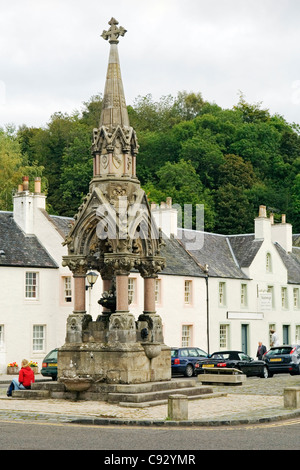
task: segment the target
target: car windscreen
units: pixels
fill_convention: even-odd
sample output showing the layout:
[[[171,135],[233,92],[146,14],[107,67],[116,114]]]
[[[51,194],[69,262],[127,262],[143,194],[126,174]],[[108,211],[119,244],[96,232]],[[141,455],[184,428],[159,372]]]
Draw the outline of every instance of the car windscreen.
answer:
[[[216,354],[212,354],[211,357],[213,359],[229,359],[229,353],[214,353]]]
[[[57,361],[57,352],[58,354],[57,350],[55,350],[51,351],[45,358],[45,362],[46,360],[48,361],[52,361],[50,360]]]
[[[275,348],[268,351],[267,355],[270,356],[274,356],[290,354],[292,350],[292,348],[290,347],[278,347],[280,348]]]
[[[173,357],[178,357],[178,350],[171,350],[171,357],[172,357],[175,358]]]

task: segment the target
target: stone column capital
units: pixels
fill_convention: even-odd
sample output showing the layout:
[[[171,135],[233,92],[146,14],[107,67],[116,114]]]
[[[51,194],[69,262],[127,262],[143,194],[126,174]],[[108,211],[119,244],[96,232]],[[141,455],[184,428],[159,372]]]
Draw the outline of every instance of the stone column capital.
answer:
[[[106,253],[104,256],[104,262],[106,269],[111,270],[117,275],[128,275],[135,265],[136,261],[136,255],[129,253]]]
[[[74,277],[83,277],[85,276],[89,266],[88,265],[86,258],[82,256],[73,255],[69,255],[63,257],[62,265],[68,267],[72,272]]]
[[[159,272],[163,270],[165,266],[165,258],[157,256],[152,256],[150,257],[145,257],[140,259],[136,264],[136,266],[140,273],[143,278],[157,278]]]

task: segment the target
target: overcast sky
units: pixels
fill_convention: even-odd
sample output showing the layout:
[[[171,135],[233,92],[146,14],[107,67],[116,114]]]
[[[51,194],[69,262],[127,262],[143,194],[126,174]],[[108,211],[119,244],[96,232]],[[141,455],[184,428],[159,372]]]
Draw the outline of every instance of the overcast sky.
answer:
[[[262,107],[283,115],[288,122],[300,123],[300,26],[300,0],[72,0],[0,0],[0,127],[8,123],[31,126],[45,126],[54,112],[71,113],[82,108],[82,103],[94,95],[103,92],[109,52],[109,43],[101,38],[102,31],[109,28],[108,21],[114,16],[127,31],[126,36],[120,38],[119,49],[122,76],[127,104],[132,104],[136,97],[151,94],[155,100],[169,94],[176,96],[179,91],[200,92],[205,100],[216,103],[223,108],[232,108],[238,101],[241,90],[249,103],[262,102]]]

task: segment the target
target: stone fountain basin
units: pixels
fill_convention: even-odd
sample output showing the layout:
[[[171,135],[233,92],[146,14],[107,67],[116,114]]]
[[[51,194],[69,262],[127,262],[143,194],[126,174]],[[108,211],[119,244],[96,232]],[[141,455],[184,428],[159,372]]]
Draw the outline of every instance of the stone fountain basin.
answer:
[[[149,342],[144,342],[140,344],[143,346],[146,356],[150,359],[152,359],[156,357],[160,354],[161,350],[161,343]]]
[[[65,386],[68,391],[74,391],[79,392],[88,390],[91,385],[94,379],[90,378],[80,377],[75,377],[73,378],[63,378],[62,377],[61,382],[63,382]]]

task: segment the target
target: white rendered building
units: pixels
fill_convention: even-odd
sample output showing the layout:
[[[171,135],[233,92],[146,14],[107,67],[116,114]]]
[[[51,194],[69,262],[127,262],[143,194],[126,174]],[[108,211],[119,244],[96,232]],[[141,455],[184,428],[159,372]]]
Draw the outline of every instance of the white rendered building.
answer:
[[[169,200],[158,208],[153,206],[152,214],[165,235],[165,245],[161,253],[166,259],[166,267],[156,279],[156,309],[162,319],[165,343],[170,346],[197,346],[209,352],[224,349],[242,349],[255,358],[258,341],[262,341],[268,348],[270,344],[270,329],[275,328],[283,344],[300,342],[300,236],[292,236],[292,226],[286,222],[284,216],[281,224],[274,224],[272,216],[267,218],[265,207],[261,205],[259,216],[254,220],[254,234],[230,236],[177,229],[177,213]],[[36,180],[34,194],[28,190],[28,181],[24,179],[23,185],[14,196],[14,212],[0,212],[0,373],[5,373],[7,364],[16,361],[19,365],[23,358],[37,362],[40,368],[44,356],[53,348],[62,346],[65,340],[67,316],[73,311],[73,277],[68,268],[62,266],[62,256],[68,253],[63,242],[74,219],[49,215],[46,211],[46,198],[40,191],[40,181]],[[138,272],[132,272],[129,277],[128,288],[131,312],[138,318],[143,309],[143,281]],[[95,320],[102,310],[98,303],[103,291],[100,275],[92,289],[87,287],[86,297],[87,310]]]

